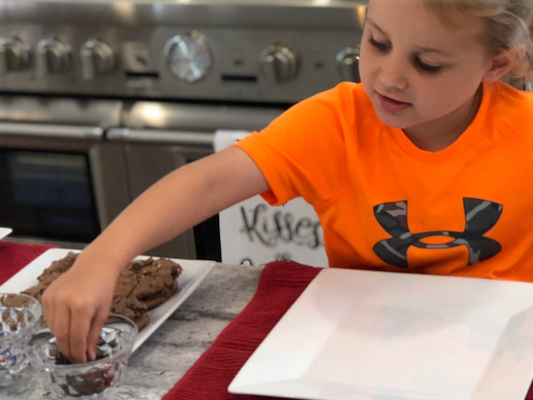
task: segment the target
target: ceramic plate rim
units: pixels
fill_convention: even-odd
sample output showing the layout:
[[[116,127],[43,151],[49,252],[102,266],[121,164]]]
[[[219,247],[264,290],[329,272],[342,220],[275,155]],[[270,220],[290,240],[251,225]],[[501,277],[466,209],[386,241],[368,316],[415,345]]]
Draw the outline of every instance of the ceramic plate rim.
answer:
[[[4,238],[13,232],[11,228],[4,227],[0,227],[0,240]]]

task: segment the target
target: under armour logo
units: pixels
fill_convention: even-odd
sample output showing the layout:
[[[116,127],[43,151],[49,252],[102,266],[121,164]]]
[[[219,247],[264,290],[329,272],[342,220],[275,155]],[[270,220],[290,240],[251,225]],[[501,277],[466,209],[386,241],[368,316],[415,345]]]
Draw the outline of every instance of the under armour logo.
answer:
[[[410,246],[426,249],[443,249],[464,246],[469,250],[469,265],[491,258],[501,251],[501,246],[496,240],[482,236],[487,232],[499,221],[503,208],[502,204],[474,198],[463,198],[466,223],[465,232],[444,231],[424,232],[415,234],[410,232],[407,221],[407,201],[384,203],[374,207],[374,215],[381,226],[393,237],[374,244],[373,250],[383,261],[397,267],[408,268],[407,253]],[[421,239],[436,236],[448,236],[455,240],[444,244],[428,244],[421,242]]]

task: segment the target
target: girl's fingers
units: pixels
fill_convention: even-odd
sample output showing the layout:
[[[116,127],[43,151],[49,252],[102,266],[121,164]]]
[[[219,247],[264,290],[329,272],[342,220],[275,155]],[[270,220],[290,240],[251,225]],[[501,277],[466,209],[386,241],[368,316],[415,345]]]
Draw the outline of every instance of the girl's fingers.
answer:
[[[96,360],[95,350],[97,343],[101,333],[101,331],[107,319],[108,313],[104,312],[105,311],[100,310],[94,317],[92,321],[87,339],[87,351],[89,355],[91,361]]]
[[[87,362],[87,339],[89,334],[91,321],[93,317],[92,313],[86,310],[79,309],[71,315],[70,322],[70,327],[69,340],[71,360],[77,363],[83,363]]]
[[[51,325],[49,325],[50,330],[56,339],[56,343],[58,344],[60,350],[67,358],[72,359],[72,355],[70,350],[71,346],[70,339],[71,315],[70,311],[67,307],[58,304],[55,308],[54,317]]]
[[[55,322],[54,303],[50,301],[49,301],[47,296],[43,295],[41,300],[42,306],[43,317],[45,322],[48,326],[49,327],[53,326],[54,320]]]
[[[96,278],[90,274],[79,273],[72,269],[61,276],[46,289],[42,297],[43,314],[51,332],[55,338],[60,351],[70,360],[77,363],[87,362],[87,358],[94,358],[94,352],[97,341],[110,309],[114,284],[113,279],[105,280],[106,284],[99,284],[94,291],[94,285],[87,281],[96,280]]]

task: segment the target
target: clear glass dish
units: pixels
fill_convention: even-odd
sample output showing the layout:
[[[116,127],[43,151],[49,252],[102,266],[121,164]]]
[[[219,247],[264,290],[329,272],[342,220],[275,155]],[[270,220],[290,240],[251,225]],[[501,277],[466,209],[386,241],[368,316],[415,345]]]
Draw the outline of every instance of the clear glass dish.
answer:
[[[24,371],[28,364],[27,350],[29,341],[34,333],[38,328],[42,312],[39,302],[30,296],[22,294],[18,294],[0,293],[0,322],[1,326],[0,335],[0,395],[21,395],[32,390],[34,386],[34,382],[30,375]]]
[[[46,327],[35,334],[30,343],[30,355],[31,363],[38,376],[42,379],[45,390],[52,392],[58,399],[71,400],[105,399],[111,396],[115,388],[119,386],[123,378],[128,358],[131,353],[137,332],[137,328],[131,320],[119,315],[111,314],[105,324],[100,336],[100,341],[96,348],[97,360],[82,364],[64,364],[68,361],[60,354],[55,338]]]

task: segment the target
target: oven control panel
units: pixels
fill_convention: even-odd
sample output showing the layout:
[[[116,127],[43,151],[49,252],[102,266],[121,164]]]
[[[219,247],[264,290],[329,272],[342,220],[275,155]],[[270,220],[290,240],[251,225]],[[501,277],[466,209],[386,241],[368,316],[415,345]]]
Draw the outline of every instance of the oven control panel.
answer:
[[[205,100],[231,100],[249,102],[293,103],[334,86],[343,81],[359,81],[358,63],[361,32],[352,30],[230,28],[202,27],[181,28],[169,26],[141,27],[101,27],[6,23],[0,26],[0,91],[82,95]]]

